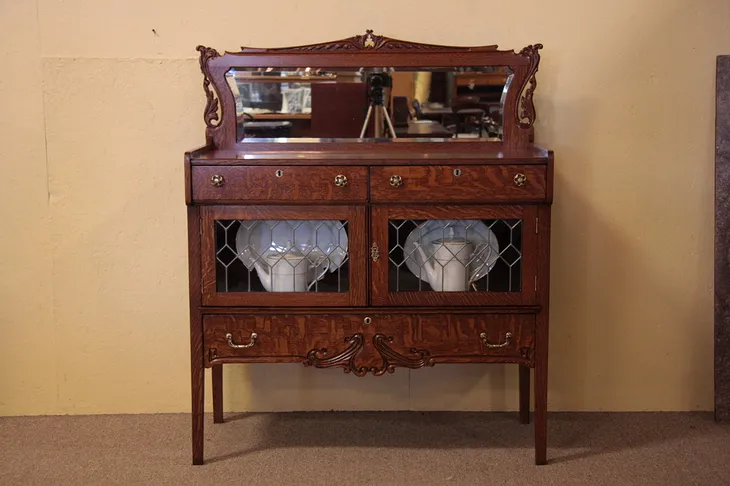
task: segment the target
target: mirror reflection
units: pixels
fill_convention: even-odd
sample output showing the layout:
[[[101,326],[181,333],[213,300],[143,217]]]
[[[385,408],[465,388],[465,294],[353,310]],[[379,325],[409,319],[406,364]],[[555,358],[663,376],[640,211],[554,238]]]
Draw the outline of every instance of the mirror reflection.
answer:
[[[236,101],[237,137],[239,141],[269,141],[273,139],[309,139],[322,140],[373,139],[388,140],[396,138],[449,140],[454,139],[478,139],[484,141],[501,141],[504,101],[513,77],[511,70],[505,66],[466,68],[422,68],[415,70],[396,68],[362,68],[358,70],[332,70],[301,68],[283,70],[271,68],[233,68],[226,73],[226,79]]]

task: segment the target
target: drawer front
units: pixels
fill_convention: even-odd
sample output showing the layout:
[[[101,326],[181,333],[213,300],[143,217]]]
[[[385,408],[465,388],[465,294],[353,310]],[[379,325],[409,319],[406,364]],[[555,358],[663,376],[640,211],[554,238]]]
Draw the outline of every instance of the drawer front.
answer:
[[[194,202],[227,202],[270,203],[299,201],[310,202],[363,202],[367,200],[367,168],[360,167],[325,166],[321,167],[301,166],[197,166],[192,168],[192,196]]]
[[[532,363],[535,340],[535,316],[528,314],[468,314],[466,315],[422,315],[400,316],[397,334],[401,336],[401,342],[397,343],[393,340],[392,348],[404,351],[413,349],[427,351],[434,362],[525,362]]]
[[[338,315],[208,315],[203,317],[204,333],[204,343],[209,364],[220,362],[304,362],[311,351],[327,349],[327,355],[334,356],[347,348],[346,339],[363,332],[362,324],[364,316]]]
[[[235,358],[294,357],[306,354],[305,345],[305,335],[306,329],[303,322],[292,321],[272,323],[271,318],[264,316],[218,315],[214,316],[205,316],[203,320],[204,328],[204,345],[210,362]]]
[[[370,167],[371,200],[375,202],[502,202],[509,201],[532,202],[546,200],[546,165],[491,165],[487,166],[471,165],[440,165],[438,166],[396,166]]]
[[[425,314],[374,314],[364,313],[360,315],[271,315],[255,316],[233,315],[204,316],[204,341],[208,365],[229,362],[299,362],[319,368],[342,368],[346,372],[361,376],[367,374],[381,375],[401,367],[415,369],[440,363],[514,362],[532,365],[534,358],[535,332],[535,316],[531,314]]]

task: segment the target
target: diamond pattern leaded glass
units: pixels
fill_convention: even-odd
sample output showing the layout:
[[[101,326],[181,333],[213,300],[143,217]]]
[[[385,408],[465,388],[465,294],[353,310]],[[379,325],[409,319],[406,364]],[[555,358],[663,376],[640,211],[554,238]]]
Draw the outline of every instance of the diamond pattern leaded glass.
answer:
[[[388,236],[389,288],[390,292],[409,291],[443,291],[520,292],[522,285],[522,237],[523,225],[521,219],[443,220],[389,220]]]
[[[216,286],[218,292],[289,292],[298,291],[321,292],[349,292],[349,281],[348,222],[333,220],[324,221],[316,220],[299,221],[215,220]]]

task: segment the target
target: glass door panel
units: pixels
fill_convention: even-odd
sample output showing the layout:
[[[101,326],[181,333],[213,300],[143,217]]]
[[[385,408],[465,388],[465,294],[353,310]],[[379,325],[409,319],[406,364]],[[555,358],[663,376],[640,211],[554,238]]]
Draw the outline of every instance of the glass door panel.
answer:
[[[375,246],[387,257],[374,263],[374,281],[373,298],[376,305],[398,305],[409,303],[429,305],[496,304],[525,304],[534,300],[535,251],[536,240],[535,235],[536,221],[534,208],[515,206],[464,206],[460,207],[431,207],[375,208],[373,219]]]
[[[204,305],[363,305],[365,297],[364,278],[357,284],[352,284],[353,272],[365,272],[363,258],[365,237],[364,208],[342,206],[325,208],[317,207],[246,207],[223,206],[203,208],[203,263]],[[352,260],[359,256],[361,261],[356,263]]]

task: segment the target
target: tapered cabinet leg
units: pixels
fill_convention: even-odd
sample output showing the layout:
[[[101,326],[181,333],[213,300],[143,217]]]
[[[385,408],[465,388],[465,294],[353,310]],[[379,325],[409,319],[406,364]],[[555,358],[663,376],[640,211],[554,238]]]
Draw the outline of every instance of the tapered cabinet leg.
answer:
[[[212,367],[212,386],[213,400],[214,422],[216,424],[224,422],[223,411],[223,392],[222,375],[223,365],[216,365]]]
[[[538,361],[535,368],[535,378],[534,382],[535,402],[534,429],[535,435],[535,463],[538,465],[543,465],[547,463],[547,363]]]
[[[537,299],[543,309],[536,315],[535,328],[535,365],[533,378],[534,382],[534,403],[535,461],[537,465],[543,465],[547,463],[547,420],[548,386],[549,313],[550,251],[550,206],[541,206],[539,210],[538,263]],[[552,156],[550,154],[549,171],[552,171]]]
[[[202,465],[204,456],[204,367],[202,365],[194,367],[192,374],[192,441],[193,465]]]
[[[204,461],[204,383],[205,371],[202,318],[199,312],[200,303],[201,275],[201,264],[200,251],[201,245],[200,208],[196,206],[188,206],[189,275],[190,301],[190,325],[191,383],[192,461],[194,465],[202,465]],[[190,159],[186,154],[186,173],[189,169]]]
[[[530,368],[527,366],[519,364],[519,420],[521,424],[530,424]]]

